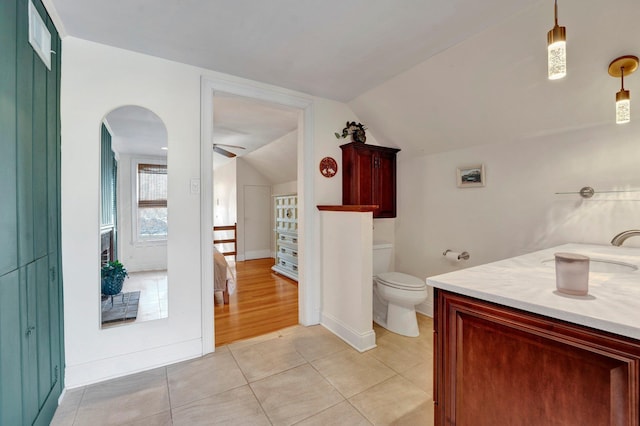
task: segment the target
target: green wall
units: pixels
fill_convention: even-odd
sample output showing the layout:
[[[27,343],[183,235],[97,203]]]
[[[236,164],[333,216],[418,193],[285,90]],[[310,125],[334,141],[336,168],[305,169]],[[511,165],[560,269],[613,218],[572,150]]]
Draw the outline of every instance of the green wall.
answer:
[[[116,208],[115,199],[116,201],[116,161],[115,156],[112,150],[112,137],[104,123],[101,127],[101,226],[115,226]]]
[[[117,201],[116,197],[117,185],[117,161],[114,153],[112,149],[112,136],[106,126],[102,123],[101,130],[101,221],[101,232],[110,229],[113,233],[113,244],[111,256],[112,259],[117,259]]]
[[[0,0],[0,145],[0,405],[0,425],[49,424],[57,405],[57,400],[63,388],[64,365],[62,291],[60,252],[60,63],[61,43],[56,30],[40,0],[33,1],[52,35],[52,68],[48,70],[28,43],[28,0]]]

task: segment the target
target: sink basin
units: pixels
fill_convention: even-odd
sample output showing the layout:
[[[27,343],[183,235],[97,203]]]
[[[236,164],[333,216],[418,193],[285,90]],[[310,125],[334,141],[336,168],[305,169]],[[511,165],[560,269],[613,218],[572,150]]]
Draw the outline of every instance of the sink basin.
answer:
[[[590,263],[589,268],[590,272],[601,273],[621,273],[637,271],[638,267],[635,265],[627,263],[609,260],[597,259],[590,259]],[[543,264],[551,266],[555,266],[555,259],[547,259],[542,261]]]

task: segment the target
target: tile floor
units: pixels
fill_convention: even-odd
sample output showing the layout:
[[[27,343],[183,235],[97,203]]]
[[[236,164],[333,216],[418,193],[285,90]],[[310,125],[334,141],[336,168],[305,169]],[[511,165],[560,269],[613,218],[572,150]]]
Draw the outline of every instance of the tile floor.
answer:
[[[160,271],[153,271],[133,272],[129,273],[129,277],[124,281],[123,292],[140,291],[140,299],[138,309],[137,317],[135,321],[102,324],[103,329],[104,328],[129,324],[136,322],[148,321],[168,317],[167,270]]]
[[[376,326],[377,348],[360,354],[321,326],[304,327],[296,326],[263,336],[217,348],[215,353],[196,359],[85,387],[68,391],[53,420],[52,425],[191,425],[410,425],[433,425],[432,380],[433,353],[432,348],[432,319],[418,314],[421,337],[408,339]]]

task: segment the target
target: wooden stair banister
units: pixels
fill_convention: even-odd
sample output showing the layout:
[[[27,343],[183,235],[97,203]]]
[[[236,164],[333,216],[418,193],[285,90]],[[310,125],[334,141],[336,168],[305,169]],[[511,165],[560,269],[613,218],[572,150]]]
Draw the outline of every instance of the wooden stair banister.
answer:
[[[232,225],[216,226],[213,227],[213,232],[222,231],[233,231],[233,238],[215,239],[214,235],[213,245],[220,244],[233,244],[233,250],[229,251],[221,252],[223,256],[237,256],[237,222]]]

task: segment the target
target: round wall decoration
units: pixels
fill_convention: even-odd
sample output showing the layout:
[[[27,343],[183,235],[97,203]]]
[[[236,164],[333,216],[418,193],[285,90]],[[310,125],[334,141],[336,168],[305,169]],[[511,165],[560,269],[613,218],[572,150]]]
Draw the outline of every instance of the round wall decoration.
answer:
[[[336,160],[330,157],[325,157],[320,161],[319,168],[322,175],[328,178],[332,177],[336,174],[338,170],[338,166]]]

